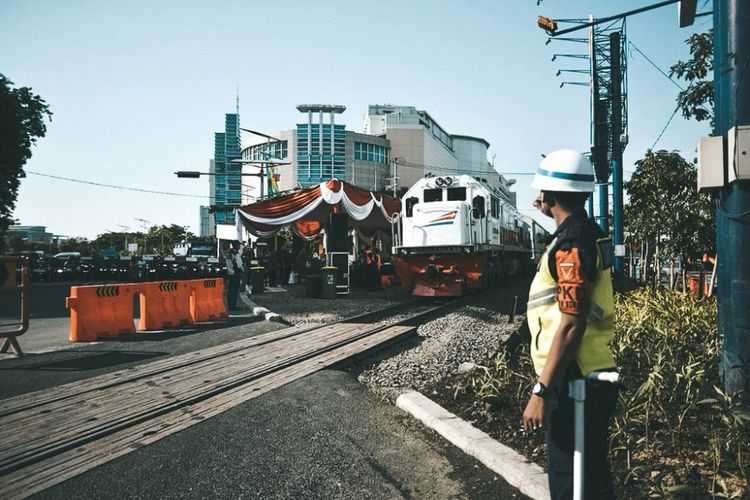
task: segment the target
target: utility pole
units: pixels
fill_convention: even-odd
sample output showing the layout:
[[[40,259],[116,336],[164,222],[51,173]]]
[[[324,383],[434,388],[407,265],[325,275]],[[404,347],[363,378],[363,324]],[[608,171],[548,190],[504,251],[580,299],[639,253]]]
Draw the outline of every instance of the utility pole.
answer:
[[[716,215],[717,231],[718,323],[719,334],[724,336],[724,346],[720,364],[720,373],[726,392],[735,395],[741,395],[746,402],[750,401],[750,263],[747,250],[750,246],[750,180],[737,180],[719,189],[716,196],[718,210]],[[723,136],[725,149],[728,143],[728,134],[734,126],[750,125],[750,38],[750,3],[746,0],[721,0],[713,3],[714,29],[714,68],[715,134]],[[724,150],[724,171],[742,158],[736,151]]]
[[[538,16],[537,24],[550,36],[547,43],[556,38],[588,27],[589,32],[592,103],[591,113],[592,161],[595,170],[599,197],[599,213],[598,222],[603,231],[608,232],[608,180],[611,173],[613,178],[613,236],[615,247],[615,271],[622,272],[624,260],[623,169],[622,152],[627,143],[627,80],[625,41],[625,18],[672,4],[678,4],[679,27],[690,26],[696,17],[708,14],[696,14],[697,0],[664,0],[656,3],[604,18],[594,19],[590,15],[587,23],[582,20],[559,20],[560,23],[573,23],[571,27],[559,30],[558,21],[544,16]],[[739,18],[746,22],[747,18],[741,18],[740,11],[726,10],[735,8],[726,6],[740,4],[742,0],[733,0],[728,4],[721,2],[724,12],[734,12],[734,22]],[[719,36],[718,9],[714,8],[715,37]],[[590,215],[594,215],[593,196],[588,201]],[[609,53],[599,50],[607,40],[609,44]],[[622,28],[617,30],[615,24],[622,20]],[[558,38],[562,40],[579,41],[573,38]],[[747,35],[743,32],[743,38],[747,44]],[[714,42],[715,51],[719,42]]]
[[[392,159],[393,169],[392,177],[389,179],[390,183],[390,187],[392,188],[393,197],[396,198],[397,196],[397,191],[399,182],[398,171],[398,166],[401,160],[400,156]]]
[[[623,149],[627,142],[627,136],[623,132],[623,110],[625,110],[622,91],[624,87],[622,83],[623,77],[622,64],[623,60],[622,47],[622,37],[623,32],[616,31],[609,34],[610,61],[611,67],[610,91],[611,113],[611,138],[613,185],[613,242],[615,246],[615,252],[614,271],[622,274],[623,268],[624,252],[619,251],[623,246],[624,242],[623,215]]]

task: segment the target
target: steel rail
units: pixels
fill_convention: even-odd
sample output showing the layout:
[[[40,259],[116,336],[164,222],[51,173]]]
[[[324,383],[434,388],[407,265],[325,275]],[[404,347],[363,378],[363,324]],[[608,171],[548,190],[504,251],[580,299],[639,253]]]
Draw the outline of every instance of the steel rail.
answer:
[[[95,427],[76,436],[33,448],[13,456],[0,459],[0,476],[10,473],[56,455],[157,417],[203,401],[282,370],[368,337],[396,325],[404,325],[424,319],[441,311],[467,302],[473,296],[468,296],[462,299],[447,302],[388,325],[378,325],[371,329],[333,343],[316,350],[298,355],[276,364],[258,369],[233,381],[208,389],[186,398],[165,403],[149,410],[124,417]],[[325,328],[329,324],[312,329]]]
[[[240,346],[214,353],[196,357],[162,368],[141,371],[121,378],[103,385],[61,395],[48,399],[0,411],[0,418],[55,402],[63,401],[89,392],[96,392],[136,381],[214,359],[230,354],[236,353],[248,348],[260,346],[320,329],[336,324],[358,322],[362,320],[406,308],[413,305],[419,305],[424,300],[412,300],[407,302],[396,304],[374,311],[368,312],[322,325],[318,325],[294,331],[279,337],[248,346]]]

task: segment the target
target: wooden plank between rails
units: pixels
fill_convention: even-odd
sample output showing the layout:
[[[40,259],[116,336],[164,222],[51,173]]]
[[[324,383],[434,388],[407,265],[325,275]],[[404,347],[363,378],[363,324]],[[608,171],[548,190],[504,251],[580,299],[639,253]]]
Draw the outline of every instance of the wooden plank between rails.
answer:
[[[240,349],[274,341],[289,335],[306,333],[311,328],[302,325],[282,329],[235,341],[217,346],[124,369],[108,374],[58,386],[52,391],[48,389],[20,395],[5,399],[0,401],[0,415],[34,404],[44,403],[52,399],[56,399],[89,390],[98,390],[101,386],[120,382],[135,377],[141,377],[150,373],[164,370],[183,363],[190,362],[218,355],[234,349]]]
[[[197,364],[170,372],[180,377],[179,382],[172,379],[165,381],[163,373],[156,376],[160,380],[140,379],[132,383],[97,391],[96,397],[86,394],[63,401],[54,402],[44,409],[36,408],[11,415],[0,420],[0,455],[6,458],[28,456],[59,443],[97,429],[111,422],[121,420],[159,407],[171,401],[183,399],[203,393],[208,389],[205,377],[210,376],[214,387],[245,377],[249,371],[265,369],[289,361],[302,353],[312,351],[368,330],[372,325],[346,325],[323,330],[310,337],[293,337],[255,347],[252,351],[233,352],[226,357],[206,360],[200,371],[196,371]],[[11,432],[20,424],[30,431],[22,433]],[[241,360],[236,358],[245,357],[252,352],[252,358]]]
[[[328,352],[319,357],[309,359],[216,396],[208,400],[186,407],[92,442],[0,477],[0,497],[8,499],[23,498],[43,490],[97,466],[117,458],[223,412],[233,407],[276,388],[360,353],[374,349],[415,331],[415,327],[393,326],[374,335]]]

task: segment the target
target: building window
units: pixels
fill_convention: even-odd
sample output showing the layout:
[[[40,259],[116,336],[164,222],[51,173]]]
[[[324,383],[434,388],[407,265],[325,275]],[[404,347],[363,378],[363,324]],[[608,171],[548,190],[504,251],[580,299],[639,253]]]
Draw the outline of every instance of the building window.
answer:
[[[336,125],[331,131],[331,126],[326,124],[322,125],[323,137],[320,137],[321,125],[315,124],[309,127],[305,124],[297,124],[297,176],[299,184],[303,187],[308,187],[333,178],[341,179],[345,178],[346,149],[344,125]],[[308,131],[310,131],[310,136],[308,139]]]
[[[372,144],[355,142],[354,147],[354,159],[356,160],[369,161],[384,164],[388,162],[387,148]]]
[[[256,160],[283,159],[288,156],[288,141],[274,141],[276,142],[264,143],[249,147],[246,151],[244,159]]]

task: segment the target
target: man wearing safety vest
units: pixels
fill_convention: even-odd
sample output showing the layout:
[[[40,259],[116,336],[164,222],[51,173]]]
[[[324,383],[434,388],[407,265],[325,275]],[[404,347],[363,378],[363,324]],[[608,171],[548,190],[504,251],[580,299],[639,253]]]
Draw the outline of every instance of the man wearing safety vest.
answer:
[[[527,310],[527,320],[531,335],[531,354],[537,378],[523,416],[523,425],[528,431],[544,428],[547,446],[549,487],[553,499],[571,498],[573,491],[574,403],[568,394],[568,382],[596,371],[614,370],[615,362],[609,346],[613,336],[613,315],[614,309],[611,273],[613,250],[611,242],[585,212],[585,202],[594,189],[594,173],[590,160],[574,150],[559,150],[548,155],[539,165],[532,184],[540,193],[534,204],[543,214],[554,219],[557,227],[552,241],[539,262],[537,272],[530,289]],[[588,383],[585,404],[585,477],[584,497],[588,499],[614,498],[608,455],[608,427],[616,405],[617,389],[613,384],[605,383],[598,384]]]

